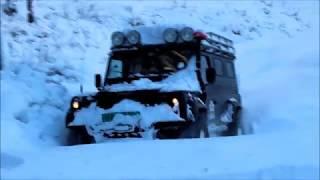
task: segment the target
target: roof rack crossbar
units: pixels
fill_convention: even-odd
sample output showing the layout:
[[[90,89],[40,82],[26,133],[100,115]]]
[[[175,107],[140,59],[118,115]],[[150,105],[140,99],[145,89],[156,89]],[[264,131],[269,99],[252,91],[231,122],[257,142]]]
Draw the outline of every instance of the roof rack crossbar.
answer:
[[[208,32],[208,38],[206,39],[207,45],[214,49],[233,55],[235,54],[235,50],[233,46],[233,42],[230,40],[220,35],[216,34],[212,32]]]

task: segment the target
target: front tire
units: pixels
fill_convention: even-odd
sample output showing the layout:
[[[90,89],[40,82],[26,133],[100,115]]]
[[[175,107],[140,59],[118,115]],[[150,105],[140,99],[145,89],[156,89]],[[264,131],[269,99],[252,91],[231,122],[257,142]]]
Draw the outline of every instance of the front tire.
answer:
[[[72,145],[87,144],[95,143],[94,137],[90,136],[87,132],[87,130],[83,127],[78,127],[80,128],[73,129],[69,129],[68,138],[67,137],[68,145]]]
[[[210,137],[209,134],[207,118],[206,112],[202,112],[198,114],[195,119],[196,119],[195,122],[191,122],[188,126],[188,127],[184,129],[181,133],[180,138],[206,138]]]
[[[210,137],[209,133],[208,124],[207,115],[206,111],[202,112],[199,112],[198,119],[197,117],[197,122],[194,122],[198,125],[195,126],[196,135],[196,138],[206,138]]]

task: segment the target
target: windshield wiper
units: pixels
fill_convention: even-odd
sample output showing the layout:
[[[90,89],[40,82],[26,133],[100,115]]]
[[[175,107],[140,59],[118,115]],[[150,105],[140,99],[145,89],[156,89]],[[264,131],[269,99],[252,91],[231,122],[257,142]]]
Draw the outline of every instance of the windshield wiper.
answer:
[[[128,78],[145,78],[160,77],[166,77],[171,74],[173,73],[173,72],[169,74],[168,73],[158,74],[160,73],[153,74],[155,73],[143,75],[131,74],[128,75]]]

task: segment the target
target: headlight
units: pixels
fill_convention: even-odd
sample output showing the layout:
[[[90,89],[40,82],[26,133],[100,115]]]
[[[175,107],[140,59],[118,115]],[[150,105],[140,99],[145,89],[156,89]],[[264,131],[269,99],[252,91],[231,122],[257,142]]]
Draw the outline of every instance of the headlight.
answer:
[[[75,109],[79,109],[80,105],[78,101],[74,101],[72,104],[72,107]]]
[[[140,33],[138,31],[134,30],[130,31],[129,31],[127,35],[127,39],[130,44],[138,44],[140,41]]]
[[[173,105],[179,105],[179,102],[177,98],[173,98],[172,101]]]
[[[192,41],[194,37],[193,33],[194,33],[193,29],[189,27],[187,27],[183,28],[180,32],[180,36],[183,41]]]
[[[170,43],[176,42],[178,38],[178,33],[176,29],[172,28],[169,28],[165,30],[163,36],[165,37],[163,37],[165,41],[165,42]]]
[[[178,62],[177,65],[177,69],[181,70],[182,69],[186,67],[186,63],[182,62]]]
[[[114,32],[111,37],[112,41],[112,45],[115,46],[119,46],[123,44],[125,39],[125,35],[121,32]]]
[[[180,115],[180,113],[179,102],[177,98],[173,98],[172,100],[173,106],[172,108],[175,113],[179,115]]]

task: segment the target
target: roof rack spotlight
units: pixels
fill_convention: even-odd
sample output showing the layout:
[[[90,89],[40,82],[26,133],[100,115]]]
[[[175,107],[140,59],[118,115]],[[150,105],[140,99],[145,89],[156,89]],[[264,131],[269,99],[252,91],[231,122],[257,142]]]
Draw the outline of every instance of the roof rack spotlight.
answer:
[[[193,29],[189,27],[187,27],[183,28],[180,32],[180,36],[183,41],[192,41],[194,37],[194,31]]]
[[[173,43],[177,41],[178,37],[178,31],[176,29],[172,28],[167,28],[164,32],[163,37],[165,41],[165,42],[169,43]]]
[[[111,38],[112,42],[112,45],[115,46],[119,46],[123,44],[125,40],[125,36],[124,33],[118,31],[113,33],[112,34]]]
[[[134,45],[140,43],[141,37],[139,32],[135,30],[130,30],[132,31],[129,31],[126,37],[127,37],[127,41],[131,44]]]

